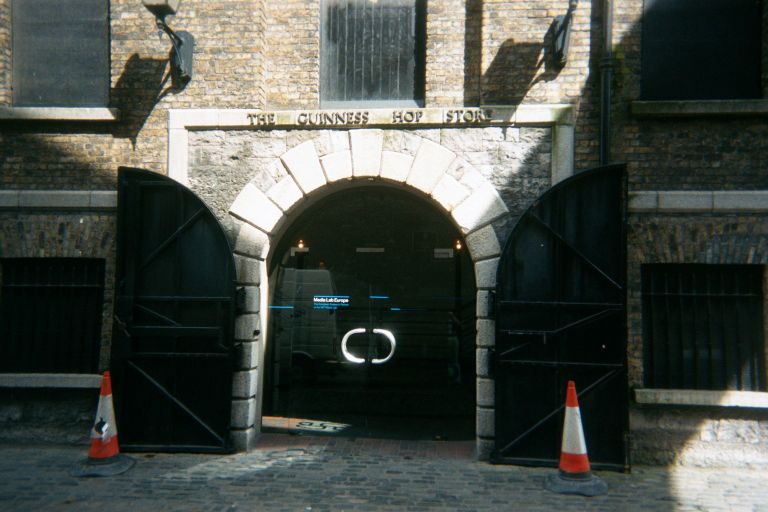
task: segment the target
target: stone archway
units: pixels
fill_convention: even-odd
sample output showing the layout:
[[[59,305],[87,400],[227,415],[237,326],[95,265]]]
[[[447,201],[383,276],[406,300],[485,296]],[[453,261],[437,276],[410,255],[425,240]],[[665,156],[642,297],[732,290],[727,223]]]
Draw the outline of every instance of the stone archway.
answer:
[[[478,440],[478,453],[482,456],[489,453],[494,433],[493,386],[489,371],[489,349],[494,343],[494,323],[490,318],[489,293],[495,287],[497,262],[502,249],[491,222],[508,215],[508,209],[495,188],[476,168],[449,149],[417,133],[374,129],[305,132],[316,136],[297,144],[275,158],[278,179],[265,190],[254,183],[246,183],[229,208],[229,214],[240,225],[234,240],[239,283],[243,284],[243,307],[236,321],[240,371],[236,372],[233,387],[232,435],[237,450],[248,450],[255,441],[260,423],[260,398],[262,391],[262,369],[265,337],[262,327],[267,325],[266,298],[269,294],[264,265],[270,254],[270,250],[290,215],[326,189],[347,181],[364,180],[380,180],[409,189],[438,204],[464,235],[473,265],[477,289],[476,362],[476,432]]]

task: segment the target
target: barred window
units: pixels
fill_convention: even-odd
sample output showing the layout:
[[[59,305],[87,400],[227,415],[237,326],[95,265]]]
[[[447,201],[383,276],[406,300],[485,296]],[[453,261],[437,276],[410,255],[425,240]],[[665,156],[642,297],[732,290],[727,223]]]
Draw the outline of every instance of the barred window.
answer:
[[[25,107],[103,107],[108,105],[110,80],[109,43],[109,2],[105,0],[14,0],[12,6],[12,101],[14,106]]]
[[[364,102],[369,105],[422,105],[424,97],[425,37],[425,0],[322,0],[321,31],[321,100],[324,108],[333,107],[335,103]]]
[[[0,372],[47,373],[95,373],[98,369],[98,359],[101,340],[105,268],[104,259],[78,258],[0,258]]]
[[[642,266],[642,293],[645,376],[646,386],[654,388],[681,389],[766,391],[764,325],[763,266],[752,265],[652,264]]]

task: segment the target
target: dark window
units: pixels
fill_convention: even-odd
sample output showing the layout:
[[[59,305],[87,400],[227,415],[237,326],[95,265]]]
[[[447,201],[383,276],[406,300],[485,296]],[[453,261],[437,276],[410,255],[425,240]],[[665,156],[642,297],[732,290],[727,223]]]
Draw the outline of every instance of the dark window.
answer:
[[[102,107],[108,104],[110,77],[108,0],[14,0],[12,7],[13,104],[17,106],[56,107]]]
[[[102,312],[104,291],[104,260],[83,258],[10,258],[0,260],[0,372],[26,372],[95,373],[98,369],[98,358],[101,339]]]
[[[661,264],[642,266],[643,323],[645,351],[645,385],[655,388],[761,391],[766,391],[763,317],[764,313],[763,282],[763,268],[755,265],[706,265]]]
[[[425,0],[322,0],[321,77],[321,99],[326,107],[335,102],[362,102],[388,104],[422,104],[424,97],[425,23]]]
[[[648,100],[689,100],[761,98],[761,29],[762,11],[761,0],[646,0],[642,22],[642,98]]]

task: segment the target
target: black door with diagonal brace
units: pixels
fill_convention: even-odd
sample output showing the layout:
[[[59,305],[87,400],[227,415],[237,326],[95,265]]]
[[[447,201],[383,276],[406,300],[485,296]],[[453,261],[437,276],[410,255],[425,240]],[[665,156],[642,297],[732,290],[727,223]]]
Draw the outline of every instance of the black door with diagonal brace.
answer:
[[[119,175],[118,218],[118,247],[112,356],[115,402],[121,447],[135,451],[230,451],[229,433],[233,362],[232,351],[235,271],[232,252],[222,228],[210,210],[189,190],[167,177],[141,169],[120,168]]]
[[[628,394],[626,374],[625,219],[626,190],[624,165],[613,165],[579,173],[549,190],[523,214],[508,241],[499,264],[496,297],[496,341],[494,363],[496,390],[496,448],[491,458],[497,462],[529,465],[556,466],[559,460],[567,380],[575,380],[590,461],[596,468],[627,469]]]

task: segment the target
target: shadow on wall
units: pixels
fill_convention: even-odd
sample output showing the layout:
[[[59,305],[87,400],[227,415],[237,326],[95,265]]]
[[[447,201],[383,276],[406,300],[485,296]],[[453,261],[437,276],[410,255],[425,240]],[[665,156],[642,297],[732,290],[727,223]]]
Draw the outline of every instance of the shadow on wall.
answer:
[[[511,38],[503,42],[483,77],[482,82],[482,99],[485,104],[507,104],[514,105],[522,103],[528,91],[538,83],[544,81],[551,81],[556,79],[562,68],[555,65],[550,49],[550,45],[552,29],[550,29],[542,43],[517,43]]]
[[[155,106],[169,93],[175,93],[181,91],[181,85],[174,80],[168,68],[168,60],[140,58],[138,54],[133,54],[127,62],[111,94],[112,102],[115,106],[119,107],[123,116],[114,132],[114,136],[120,138],[129,138],[135,150],[138,135]]]

